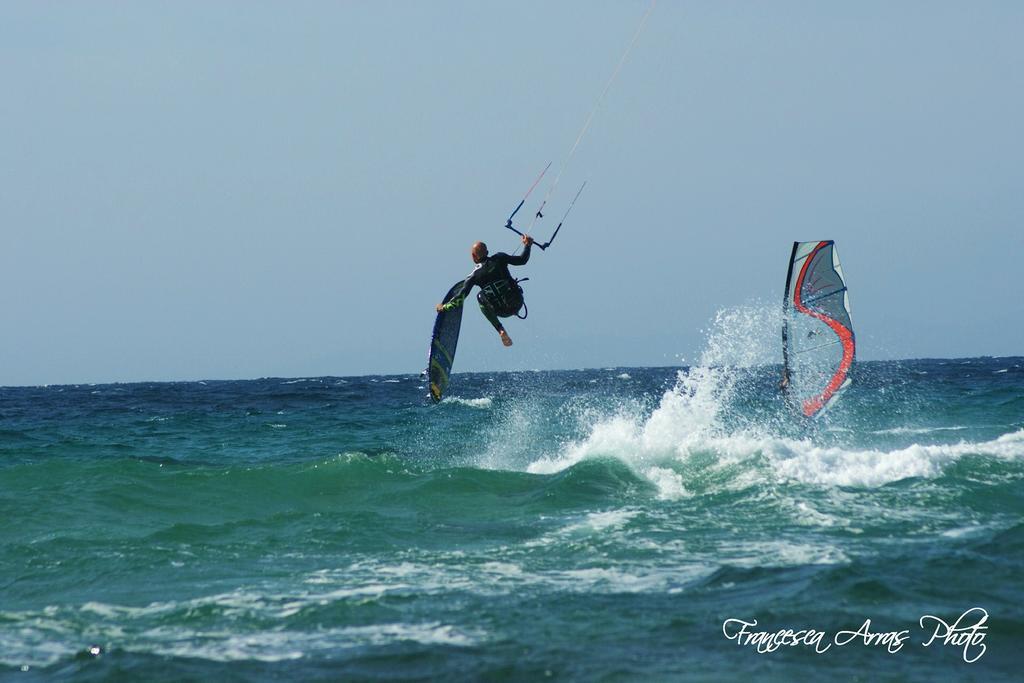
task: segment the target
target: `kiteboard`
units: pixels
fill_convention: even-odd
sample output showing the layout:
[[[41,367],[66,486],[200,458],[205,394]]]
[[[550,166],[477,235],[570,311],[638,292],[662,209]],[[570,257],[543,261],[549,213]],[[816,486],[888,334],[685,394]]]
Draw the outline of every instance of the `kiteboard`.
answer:
[[[460,305],[449,310],[437,313],[431,339],[427,371],[431,399],[436,403],[442,399],[450,380],[450,375],[460,334],[463,306]],[[461,289],[465,280],[459,280],[448,292],[441,303],[447,304]]]

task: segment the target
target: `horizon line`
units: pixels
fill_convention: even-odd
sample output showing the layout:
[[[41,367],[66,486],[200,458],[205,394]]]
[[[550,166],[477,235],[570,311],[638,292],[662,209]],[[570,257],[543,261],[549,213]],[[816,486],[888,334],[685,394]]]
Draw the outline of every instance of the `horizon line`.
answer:
[[[131,385],[138,384],[199,384],[211,382],[221,383],[230,382],[254,382],[272,380],[285,380],[294,381],[332,379],[360,379],[378,377],[398,377],[421,376],[424,371],[418,372],[388,373],[372,373],[357,375],[342,375],[266,376],[228,379],[224,378],[127,380],[120,380],[92,382],[59,382],[53,383],[0,385],[0,390],[11,389],[66,387]],[[682,365],[621,365],[572,368],[529,369],[489,371],[485,370],[452,372],[452,375],[533,373],[554,372],[577,372],[626,369],[687,369],[695,366],[692,363]],[[977,356],[939,357],[927,357],[869,360],[855,361],[859,364],[892,363],[926,361],[958,361],[988,359],[1024,360],[1024,356],[1001,356],[981,355]],[[765,364],[737,366],[735,367],[764,367],[781,366],[781,362]]]

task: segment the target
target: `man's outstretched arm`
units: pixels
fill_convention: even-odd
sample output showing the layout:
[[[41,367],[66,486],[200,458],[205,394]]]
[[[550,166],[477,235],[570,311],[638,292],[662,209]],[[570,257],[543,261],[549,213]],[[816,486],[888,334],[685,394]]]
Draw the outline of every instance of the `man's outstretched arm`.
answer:
[[[475,273],[467,277],[460,290],[445,304],[437,304],[434,309],[439,313],[443,311],[449,311],[462,305],[466,297],[474,284],[473,280]]]
[[[525,248],[522,254],[518,256],[508,256],[507,261],[508,265],[519,266],[525,265],[529,260],[531,252],[531,248],[534,242],[533,238],[528,235],[524,235],[521,240],[525,246]]]

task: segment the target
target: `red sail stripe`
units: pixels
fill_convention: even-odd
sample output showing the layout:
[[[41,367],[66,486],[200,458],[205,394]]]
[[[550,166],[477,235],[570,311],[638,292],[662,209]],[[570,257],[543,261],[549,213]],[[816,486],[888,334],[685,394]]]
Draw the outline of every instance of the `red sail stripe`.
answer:
[[[846,377],[852,364],[854,356],[853,332],[838,321],[823,314],[810,310],[803,305],[801,299],[801,289],[809,265],[819,251],[828,245],[829,241],[821,241],[814,249],[804,262],[795,287],[794,296],[794,306],[798,311],[824,322],[837,334],[841,341],[843,349],[843,356],[839,367],[825,388],[820,394],[805,401],[803,405],[803,413],[810,418],[821,409],[839,389]]]

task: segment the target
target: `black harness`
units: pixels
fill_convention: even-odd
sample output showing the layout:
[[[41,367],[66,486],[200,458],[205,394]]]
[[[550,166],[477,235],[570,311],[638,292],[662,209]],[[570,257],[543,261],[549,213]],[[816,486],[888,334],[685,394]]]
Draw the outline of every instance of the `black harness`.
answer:
[[[478,302],[491,308],[500,317],[510,317],[514,315],[521,319],[527,319],[528,309],[525,303],[523,289],[518,283],[530,278],[516,279],[509,278],[495,281],[482,287],[477,296]]]

